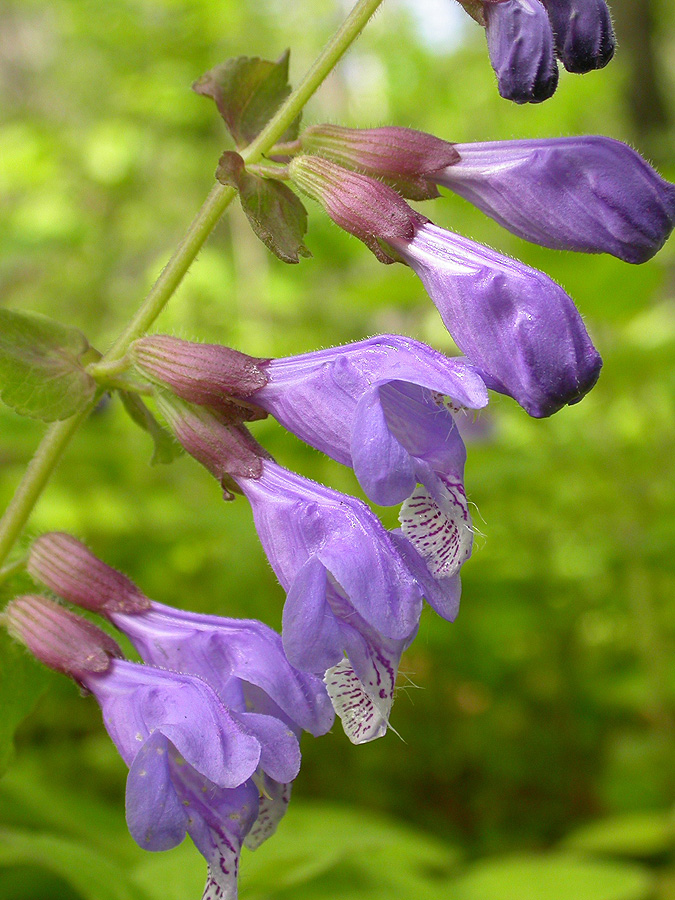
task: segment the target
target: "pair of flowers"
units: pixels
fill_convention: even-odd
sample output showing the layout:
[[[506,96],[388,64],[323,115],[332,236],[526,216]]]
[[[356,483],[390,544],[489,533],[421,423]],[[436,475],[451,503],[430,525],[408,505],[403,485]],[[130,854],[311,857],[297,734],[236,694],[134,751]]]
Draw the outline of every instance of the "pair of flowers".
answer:
[[[272,834],[286,810],[292,783],[300,767],[299,737],[303,729],[321,736],[332,726],[333,711],[321,679],[296,671],[286,660],[278,634],[259,622],[193,614],[151,602],[131,581],[96,558],[79,542],[65,533],[43,534],[31,547],[28,569],[35,578],[67,600],[103,615],[131,640],[145,664],[124,660],[116,642],[105,632],[45,597],[30,595],[13,599],[4,616],[10,632],[47,665],[72,677],[99,702],[107,730],[129,768],[126,795],[126,814],[130,833],[143,849],[158,851],[177,846],[188,832],[209,865],[204,900],[235,900],[237,893],[237,871],[242,842],[254,849]]]
[[[499,91],[502,96],[517,103],[540,102],[552,96],[556,89],[559,75],[556,56],[568,71],[580,74],[604,67],[614,56],[615,42],[610,13],[604,0],[459,0],[466,10],[485,27],[490,60],[498,80]]]
[[[456,343],[491,389],[510,395],[533,416],[546,416],[582,398],[597,380],[602,362],[571,298],[545,274],[475,242],[440,228],[409,206],[404,198],[416,200],[435,198],[441,185],[464,197],[516,235],[551,248],[611,254],[632,264],[647,261],[663,246],[675,223],[675,186],[667,182],[633,150],[621,142],[598,136],[454,145],[427,134],[398,127],[358,130],[319,124],[303,131],[287,164],[288,176],[301,191],[318,201],[338,225],[363,240],[383,263],[404,262],[418,274]]]

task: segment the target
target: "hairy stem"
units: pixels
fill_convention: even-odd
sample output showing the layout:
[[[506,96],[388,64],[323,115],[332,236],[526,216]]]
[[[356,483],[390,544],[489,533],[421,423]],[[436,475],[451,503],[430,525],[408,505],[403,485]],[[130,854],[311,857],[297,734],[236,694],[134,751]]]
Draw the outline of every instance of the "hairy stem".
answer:
[[[120,370],[115,364],[122,360],[132,342],[149,329],[167,304],[225,210],[235,197],[235,190],[216,183],[192,222],[186,234],[135,315],[100,362],[88,367],[93,375],[100,366],[100,374]],[[305,105],[363,29],[383,0],[358,0],[349,15],[321,52],[302,80],[262,131],[241,154],[247,164],[256,163],[269,151],[301,112]],[[71,438],[88,416],[96,403],[91,403],[79,413],[67,420],[50,426],[28,467],[14,497],[0,521],[0,566],[4,562],[18,539],[37,501]]]

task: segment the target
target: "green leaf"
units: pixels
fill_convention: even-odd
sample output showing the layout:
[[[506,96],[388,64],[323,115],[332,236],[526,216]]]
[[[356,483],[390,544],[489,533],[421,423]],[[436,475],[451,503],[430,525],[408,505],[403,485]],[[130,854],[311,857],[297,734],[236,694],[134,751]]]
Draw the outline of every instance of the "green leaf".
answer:
[[[48,683],[49,675],[48,671],[37,663],[25,650],[12,640],[4,630],[0,628],[0,704],[3,712],[0,718],[0,774],[5,771],[13,752],[13,739],[16,728],[29,712]]]
[[[0,833],[0,866],[32,865],[46,869],[60,876],[70,884],[87,900],[147,900],[147,894],[130,879],[124,869],[110,862],[108,858],[78,842],[43,833],[3,829]]]
[[[302,241],[307,230],[307,212],[299,198],[284,184],[278,181],[259,177],[246,172],[243,159],[236,153],[229,151],[222,155],[216,174],[218,180],[237,189],[242,207],[255,234],[278,258],[287,263],[298,263],[300,256],[306,257],[311,255]]]
[[[63,785],[54,777],[38,754],[27,755],[25,747],[22,755],[0,781],[0,811],[3,821],[21,829],[29,828],[44,832],[57,832],[65,838],[84,842],[94,850],[101,852],[106,858],[126,867],[133,866],[148,855],[132,839],[126,827],[122,800],[106,803],[97,795],[73,790],[72,785]]]
[[[134,422],[151,435],[154,445],[154,449],[151,461],[153,465],[170,463],[183,453],[182,448],[168,431],[162,427],[138,395],[125,391],[118,391],[125,409]]]
[[[589,853],[613,855],[640,858],[650,858],[671,852],[675,843],[675,819],[672,812],[666,811],[628,813],[594,822],[575,831],[566,837],[562,845],[567,849]]]
[[[331,872],[347,863],[358,871],[360,877],[370,881],[386,882],[391,896],[404,896],[406,892],[402,886],[416,886],[415,900],[426,900],[429,871],[438,872],[443,882],[457,863],[458,855],[454,849],[422,833],[361,809],[352,809],[318,803],[293,805],[273,839],[253,853],[244,852],[241,868],[242,888],[251,896],[274,894],[283,889],[291,889]]]
[[[210,97],[214,100],[237,146],[241,148],[248,144],[257,136],[292,90],[288,82],[288,70],[290,51],[287,50],[276,62],[256,58],[240,57],[230,59],[206,73],[192,87],[199,94]],[[288,141],[297,138],[300,120],[299,116],[282,137],[280,141]]]
[[[90,348],[82,332],[40,315],[1,309],[0,314],[0,397],[20,414],[48,422],[63,420],[73,415],[94,397],[97,384],[82,366],[81,359]]]
[[[482,861],[472,866],[468,873],[453,884],[453,900],[513,900],[520,897],[530,900],[647,900],[652,894],[654,886],[652,876],[647,869],[632,863],[597,861],[590,861],[563,854],[551,854],[538,856],[521,856]]]

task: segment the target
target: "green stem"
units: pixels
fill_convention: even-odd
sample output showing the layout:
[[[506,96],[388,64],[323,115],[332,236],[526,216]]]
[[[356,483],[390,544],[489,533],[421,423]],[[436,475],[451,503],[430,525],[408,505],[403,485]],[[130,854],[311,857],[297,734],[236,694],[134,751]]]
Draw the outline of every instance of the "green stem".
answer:
[[[151,327],[168,302],[225,210],[235,197],[235,190],[217,183],[192,222],[186,234],[137,312],[99,364],[89,366],[92,374],[100,364],[101,374],[118,370],[113,364],[123,359],[131,343]],[[300,83],[257,137],[241,154],[247,164],[258,162],[274,145],[298,116],[308,101],[360,33],[383,0],[358,0],[348,17],[324,48]],[[28,467],[14,497],[0,521],[0,565],[4,562],[22,532],[35,505],[70,439],[95,406],[93,402],[79,413],[68,420],[51,425]]]
[[[22,480],[0,523],[0,564],[6,559],[15,543],[19,538],[36,502],[55,468],[67,444],[94,407],[95,403],[90,403],[81,411],[67,420],[50,425],[41,443],[29,464]]]
[[[26,567],[28,556],[22,556],[22,557],[0,569],[0,584],[19,572],[24,570]]]

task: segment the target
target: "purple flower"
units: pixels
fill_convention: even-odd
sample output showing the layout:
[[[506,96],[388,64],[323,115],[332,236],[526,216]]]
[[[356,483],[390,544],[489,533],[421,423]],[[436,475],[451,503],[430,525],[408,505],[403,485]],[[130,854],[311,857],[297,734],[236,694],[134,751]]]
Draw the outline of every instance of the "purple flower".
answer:
[[[462,407],[477,409],[487,404],[487,392],[481,379],[464,360],[451,359],[414,340],[396,335],[384,335],[348,345],[270,361],[265,367],[269,382],[254,394],[255,401],[300,438],[345,465],[352,466],[367,495],[377,504],[394,505],[408,498],[427,468],[461,480],[465,451],[451,411]]]
[[[188,832],[206,859],[210,870],[204,897],[235,900],[239,851],[247,833],[254,844],[266,835],[273,815],[266,800],[258,834],[254,829],[260,812],[258,784],[264,787],[271,781],[276,783],[275,805],[283,807],[287,787],[297,773],[300,759],[296,736],[286,724],[269,716],[226,707],[212,688],[200,678],[116,659],[117,647],[106,634],[45,598],[28,596],[12,600],[5,614],[10,632],[47,665],[69,674],[94,695],[102,709],[105,727],[129,768],[126,796],[127,821],[131,834],[140,846],[149,850],[166,850],[179,844]]]
[[[663,180],[645,160],[624,143],[599,135],[566,138],[463,144],[456,144],[461,160],[433,176],[435,181],[467,199],[506,228],[523,238],[552,248],[591,252],[606,252],[632,263],[641,263],[652,257],[664,244],[675,224],[675,186]]]
[[[243,720],[254,733],[261,717],[251,717],[249,712],[269,714],[284,721],[296,731],[306,730],[317,736],[326,733],[332,725],[332,709],[321,680],[295,670],[285,657],[280,636],[262,622],[200,614],[177,609],[151,601],[126,577],[101,561],[81,542],[66,533],[52,532],[41,536],[31,544],[27,567],[32,576],[68,601],[104,615],[131,640],[144,662],[156,667],[197,676],[209,684],[228,708],[242,711]],[[134,596],[133,606],[127,599]]]
[[[260,474],[232,478],[250,502],[258,533],[271,565],[287,595],[283,621],[283,645],[290,662],[299,669],[324,676],[332,699],[349,737],[358,743],[385,733],[399,657],[416,632],[424,596],[441,616],[451,620],[457,615],[460,591],[459,569],[471,550],[470,531],[463,487],[430,472],[429,488],[419,487],[401,509],[402,533],[388,533],[364,503],[287,471],[268,458],[260,457]],[[186,450],[200,460],[205,459],[214,475],[224,478],[233,460],[233,429],[207,412],[166,397],[161,401],[165,415]],[[222,433],[223,462],[218,466],[216,450]],[[242,455],[250,453],[250,444],[242,441]]]
[[[577,402],[597,382],[601,360],[590,339],[579,314],[569,296],[545,274],[427,222],[417,229],[413,241],[392,241],[392,246],[419,276],[458,346],[478,369],[489,387],[511,396],[534,417],[551,415],[567,403]]]
[[[283,618],[283,646],[291,663],[302,670],[323,674],[333,703],[352,742],[359,743],[381,736],[386,731],[400,655],[415,637],[423,596],[445,618],[454,619],[458,609],[460,585],[458,573],[465,552],[454,521],[446,524],[441,506],[405,509],[404,530],[416,532],[414,542],[406,537],[387,533],[363,503],[296,475],[267,460],[260,480],[238,480],[251,505],[257,530],[271,564],[287,594]],[[430,556],[424,557],[418,549],[423,543]]]
[[[581,74],[606,66],[613,56],[615,49],[615,42],[610,13],[605,0],[542,0],[547,10],[555,37],[556,49],[566,69],[571,72]]]
[[[296,157],[289,166],[291,176],[302,190],[319,201],[339,225],[359,237],[370,247],[379,246],[385,260],[406,262],[419,275],[455,341],[472,365],[476,366],[489,387],[514,397],[532,416],[546,416],[580,399],[596,382],[602,363],[569,296],[545,274],[471,241],[443,230],[412,210],[392,188],[372,178],[342,169],[328,160],[311,157]]]
[[[550,23],[544,7],[539,0],[504,0],[504,2],[484,2],[484,12],[488,50],[492,66],[497,76],[500,96],[518,103],[538,103],[551,97],[556,89],[558,81],[558,70],[555,57],[553,36]]]

